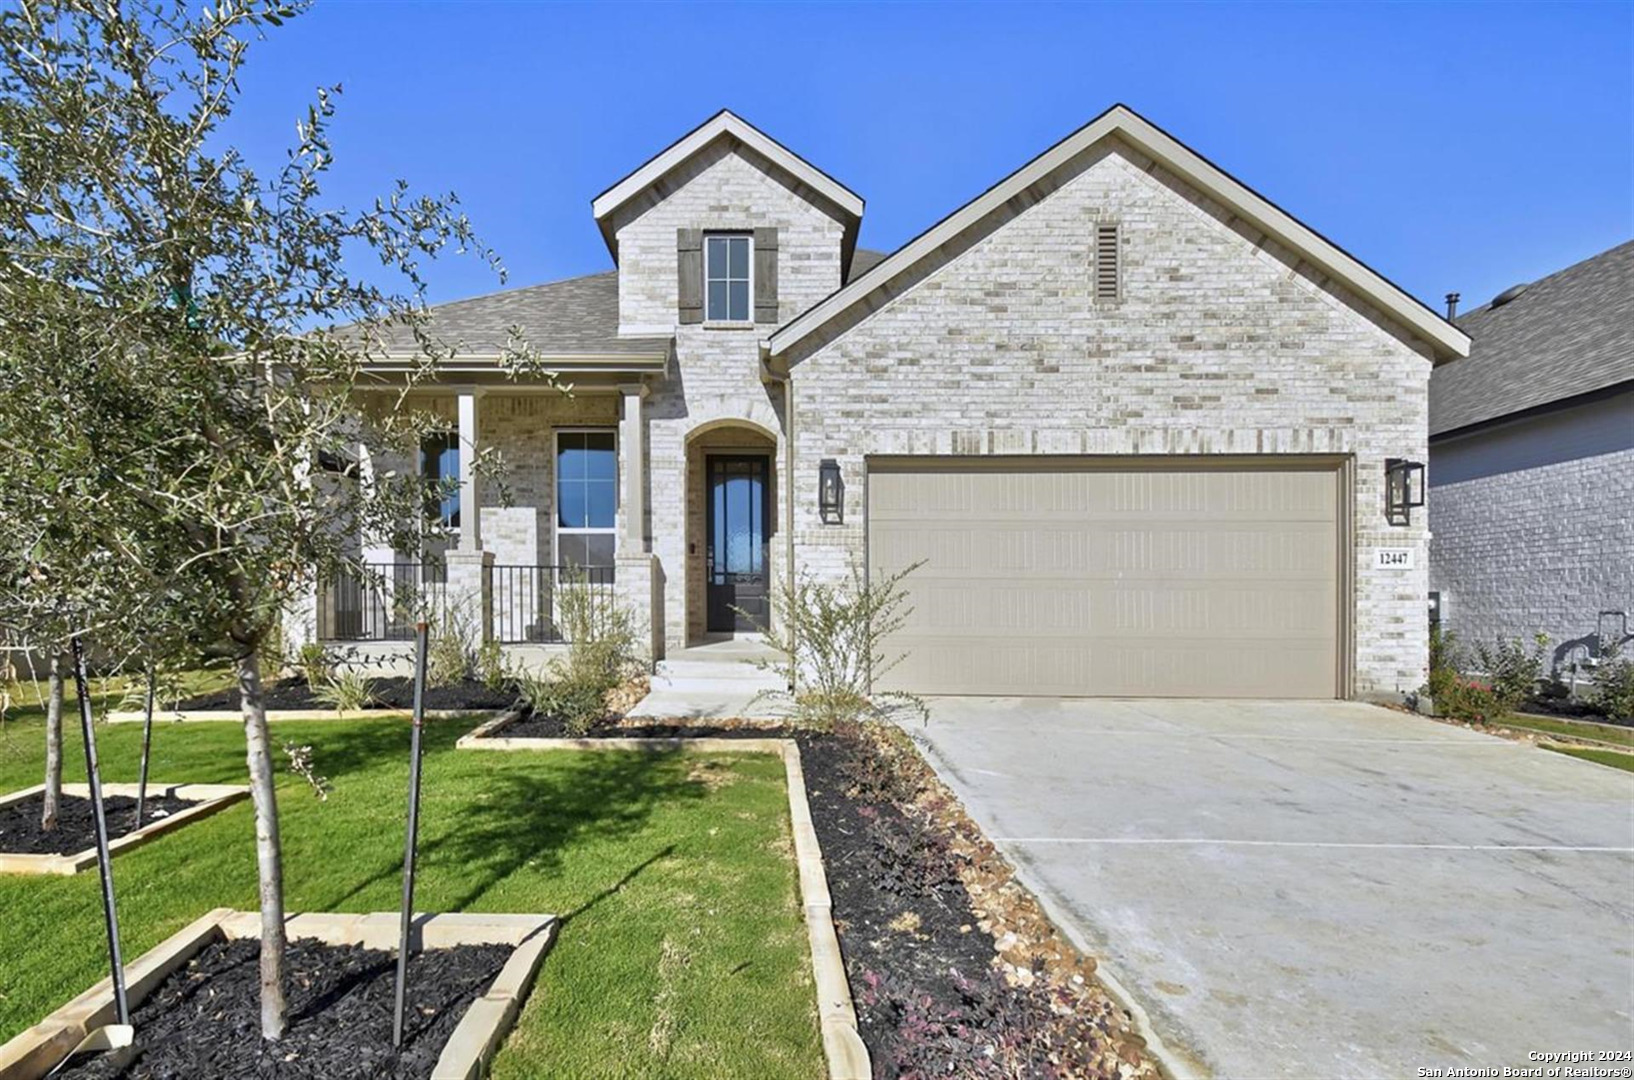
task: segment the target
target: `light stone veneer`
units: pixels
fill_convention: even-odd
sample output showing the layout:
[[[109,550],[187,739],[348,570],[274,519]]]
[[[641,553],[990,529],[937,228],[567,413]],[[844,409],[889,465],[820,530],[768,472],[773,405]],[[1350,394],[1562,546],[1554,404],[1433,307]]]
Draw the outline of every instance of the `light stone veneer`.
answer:
[[[800,569],[834,580],[865,559],[865,466],[868,455],[1147,454],[1354,454],[1356,693],[1388,695],[1420,686],[1426,664],[1426,532],[1421,513],[1410,528],[1387,526],[1383,512],[1384,459],[1425,457],[1429,361],[1359,310],[1230,227],[1227,215],[1133,152],[1102,147],[1086,153],[1057,190],[980,240],[856,326],[793,365],[797,436],[796,561]],[[1108,303],[1092,298],[1092,241],[1096,223],[1120,224],[1123,299]],[[821,524],[815,503],[815,464],[825,456],[838,459],[847,481],[844,525]],[[1411,549],[1416,560],[1412,571],[1374,571],[1372,549],[1382,546]]]

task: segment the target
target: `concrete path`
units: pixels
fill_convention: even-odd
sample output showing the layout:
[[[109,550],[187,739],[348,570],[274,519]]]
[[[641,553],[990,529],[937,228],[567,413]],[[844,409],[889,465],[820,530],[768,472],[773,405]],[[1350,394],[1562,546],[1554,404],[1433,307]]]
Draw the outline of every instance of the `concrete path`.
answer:
[[[659,662],[651,681],[651,692],[628,713],[637,718],[721,719],[736,718],[773,719],[780,715],[777,702],[766,695],[784,686],[783,678],[759,665],[763,661],[775,661],[779,656],[756,635],[743,635],[697,645],[677,651]]]
[[[1532,1053],[1634,1050],[1634,774],[1362,704],[932,698],[932,720],[909,730],[1057,919],[1144,1010],[1169,1052],[1192,1074],[1239,1078],[1413,1077],[1430,1069],[1536,1067]]]

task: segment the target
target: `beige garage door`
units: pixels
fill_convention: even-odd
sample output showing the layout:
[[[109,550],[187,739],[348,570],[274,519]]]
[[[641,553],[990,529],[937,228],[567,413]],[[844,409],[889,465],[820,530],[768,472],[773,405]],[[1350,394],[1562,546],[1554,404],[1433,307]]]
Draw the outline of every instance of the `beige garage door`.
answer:
[[[873,575],[925,562],[907,581],[914,613],[892,647],[909,655],[881,684],[922,693],[1015,695],[1333,697],[1338,693],[1339,484],[1336,466],[1284,458],[1201,464],[1195,458],[869,459],[867,541]]]

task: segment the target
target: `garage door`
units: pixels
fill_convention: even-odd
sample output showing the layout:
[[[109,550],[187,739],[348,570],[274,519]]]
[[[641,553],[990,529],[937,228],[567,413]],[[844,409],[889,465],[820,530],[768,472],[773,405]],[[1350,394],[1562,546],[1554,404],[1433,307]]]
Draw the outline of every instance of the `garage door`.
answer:
[[[1332,698],[1338,691],[1339,482],[1336,466],[1283,459],[1241,459],[1205,464],[1194,458],[869,459],[867,526],[870,573],[876,576],[924,561],[906,582],[914,613],[890,646],[908,657],[882,679],[883,686],[923,693],[1029,695],[1288,697]]]

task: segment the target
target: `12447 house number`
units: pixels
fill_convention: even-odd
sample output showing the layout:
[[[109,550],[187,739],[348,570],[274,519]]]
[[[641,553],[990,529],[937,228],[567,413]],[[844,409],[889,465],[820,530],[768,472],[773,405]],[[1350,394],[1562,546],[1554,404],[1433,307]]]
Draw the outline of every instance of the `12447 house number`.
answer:
[[[1409,570],[1414,568],[1414,550],[1410,548],[1377,548],[1375,552],[1375,568],[1379,569],[1400,570]]]

